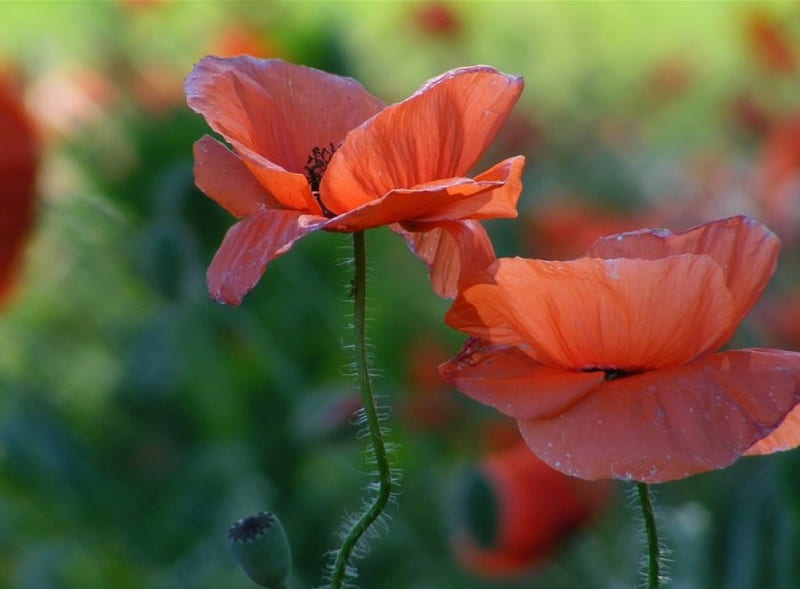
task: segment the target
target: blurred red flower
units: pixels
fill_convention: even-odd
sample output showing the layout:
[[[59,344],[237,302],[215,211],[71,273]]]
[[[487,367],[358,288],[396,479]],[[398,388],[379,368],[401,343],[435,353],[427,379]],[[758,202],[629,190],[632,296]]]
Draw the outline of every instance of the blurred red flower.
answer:
[[[780,240],[765,227],[746,216],[708,222],[676,235],[666,230],[644,230],[605,237],[589,248],[586,257],[567,262],[500,258],[489,267],[486,279],[461,291],[446,317],[447,324],[472,336],[458,355],[440,368],[444,377],[463,393],[516,419],[527,445],[545,462],[567,474],[589,479],[620,478],[659,483],[727,466],[762,440],[756,454],[788,448],[798,437],[798,423],[785,417],[800,401],[800,353],[769,349],[744,349],[717,353],[761,294],[776,265]]]
[[[450,431],[450,427],[459,416],[459,405],[451,388],[444,383],[438,373],[437,366],[448,358],[448,353],[443,343],[432,337],[423,334],[411,342],[403,366],[406,367],[405,394],[398,399],[398,413],[405,426],[415,430],[435,430]]]
[[[789,73],[795,71],[797,60],[794,49],[791,44],[787,41],[785,32],[780,27],[775,18],[763,11],[758,10],[751,13],[745,22],[745,33],[747,41],[756,59],[764,66],[777,72]]]
[[[800,114],[776,120],[770,127],[764,140],[759,158],[759,186],[760,204],[766,216],[776,225],[776,229],[781,236],[795,237],[798,231],[797,225],[800,220]]]
[[[232,22],[223,28],[214,43],[214,54],[221,57],[232,57],[245,54],[264,56],[277,56],[282,53],[270,37],[264,32],[253,26],[243,22]]]
[[[545,257],[551,259],[566,259],[578,255],[600,237],[612,233],[634,229],[642,224],[641,217],[629,211],[616,210],[580,200],[566,195],[559,196],[537,204],[525,216],[525,240],[528,250],[538,257]]]
[[[234,306],[258,282],[269,260],[288,251],[296,240],[312,231],[356,232],[386,224],[402,235],[420,258],[429,266],[433,287],[441,296],[454,296],[460,276],[486,267],[494,256],[488,237],[476,220],[516,216],[516,204],[521,188],[522,156],[509,158],[473,178],[464,177],[493,139],[522,90],[522,80],[483,66],[455,69],[425,83],[412,97],[386,108],[353,80],[275,59],[263,60],[244,56],[233,58],[206,57],[197,64],[184,83],[188,105],[231,145],[232,151],[208,135],[195,144],[195,176],[198,187],[240,220],[227,233],[207,272],[211,297]]]
[[[609,501],[612,489],[610,481],[590,482],[567,476],[553,469],[535,456],[522,442],[511,447],[484,457],[475,468],[467,472],[459,482],[456,512],[456,528],[452,541],[455,553],[464,568],[479,576],[492,578],[513,576],[526,572],[549,556],[563,539],[600,511]]]
[[[433,36],[452,36],[456,35],[460,32],[462,27],[460,19],[451,3],[440,0],[430,0],[423,3],[416,7],[414,14],[414,20],[418,28],[422,31]]]
[[[20,98],[3,79],[0,79],[0,136],[7,138],[0,147],[0,304],[6,302],[15,283],[25,243],[34,221],[35,205],[35,187],[38,153],[35,129],[23,106]]]
[[[644,90],[647,96],[662,102],[667,102],[681,97],[690,87],[695,79],[695,75],[690,62],[684,55],[672,55],[660,59],[654,62],[646,73],[644,80]]]

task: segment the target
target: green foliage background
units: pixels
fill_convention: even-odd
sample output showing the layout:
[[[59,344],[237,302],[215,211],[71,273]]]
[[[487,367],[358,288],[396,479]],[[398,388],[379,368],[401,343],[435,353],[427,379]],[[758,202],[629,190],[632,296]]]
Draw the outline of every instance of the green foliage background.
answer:
[[[686,205],[685,159],[711,150],[727,161],[753,166],[760,141],[732,124],[728,105],[744,90],[780,114],[800,107],[796,79],[770,75],[754,58],[743,35],[743,24],[754,9],[775,17],[800,52],[800,14],[797,3],[598,3],[468,2],[447,4],[461,23],[457,33],[426,30],[418,20],[424,3],[376,2],[7,2],[0,4],[0,64],[11,64],[29,89],[52,77],[87,70],[106,83],[110,97],[68,131],[45,134],[39,218],[18,296],[0,315],[0,586],[19,588],[249,588],[228,553],[224,531],[240,516],[266,508],[279,514],[293,543],[297,587],[315,587],[344,511],[355,511],[366,476],[355,428],[335,408],[351,396],[352,380],[343,374],[347,353],[348,236],[315,233],[273,264],[240,309],[225,308],[206,299],[204,270],[231,219],[193,187],[190,145],[208,129],[172,92],[199,57],[214,52],[230,27],[242,27],[277,56],[354,77],[387,102],[405,98],[425,80],[453,67],[481,62],[525,76],[526,89],[517,112],[535,128],[520,144],[529,157],[520,220],[490,223],[499,255],[531,254],[527,220],[538,205],[560,192],[618,211],[660,213],[667,204]],[[496,585],[463,572],[448,551],[448,511],[456,470],[484,453],[481,431],[496,415],[448,391],[433,391],[455,407],[443,425],[425,427],[404,413],[415,393],[408,365],[419,342],[433,341],[452,355],[463,339],[441,324],[447,305],[431,293],[422,267],[388,231],[369,232],[371,334],[383,402],[394,408],[392,422],[405,484],[388,530],[359,565],[365,588],[632,587],[638,580],[637,518],[621,492],[609,509],[528,576]],[[726,470],[664,485],[658,490],[662,529],[673,552],[673,586],[684,588],[795,587],[800,574],[800,461],[797,453],[743,461]],[[649,72],[660,59],[675,59],[689,69],[691,83],[676,99],[660,102],[643,90]],[[164,105],[154,110],[138,98],[133,79],[166,74]],[[798,279],[791,249],[775,283],[788,288]],[[514,154],[501,137],[486,161]],[[719,215],[752,211],[729,201]],[[753,327],[738,338],[748,344],[761,343]]]

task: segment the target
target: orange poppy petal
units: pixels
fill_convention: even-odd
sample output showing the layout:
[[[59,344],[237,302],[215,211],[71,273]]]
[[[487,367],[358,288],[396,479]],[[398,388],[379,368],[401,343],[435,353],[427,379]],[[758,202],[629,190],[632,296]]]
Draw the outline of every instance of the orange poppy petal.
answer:
[[[313,148],[337,147],[350,130],[381,110],[384,105],[354,80],[276,59],[258,59],[248,56],[225,58],[208,56],[199,61],[187,78],[184,85],[188,105],[205,118],[210,127],[219,133],[227,140],[265,187],[288,208],[299,210],[314,210],[313,201],[303,172]]]
[[[602,238],[589,248],[586,256],[608,258],[634,258],[657,259],[676,254],[703,254],[713,257],[724,271],[726,284],[734,299],[736,320],[730,331],[724,335],[718,345],[722,345],[732,334],[736,326],[759,298],[775,269],[781,241],[765,226],[749,217],[738,216],[709,222],[676,234],[664,229],[636,231]]]
[[[475,275],[483,272],[495,259],[494,251],[490,240],[485,230],[478,222],[468,220],[431,226],[427,229],[421,225],[419,230],[409,231],[397,225],[391,228],[406,240],[408,246],[427,267],[432,287],[435,293],[444,298],[451,298],[456,295],[461,285]]]
[[[303,174],[288,172],[257,153],[234,142],[231,142],[235,152],[242,162],[264,190],[273,195],[275,200],[279,202],[281,208],[285,208],[316,215],[322,214],[321,209],[312,194],[308,180]]]
[[[501,312],[531,346],[530,355],[541,361],[579,370],[591,369],[637,371],[681,364],[706,352],[733,323],[733,300],[725,285],[723,271],[711,257],[702,255],[680,255],[659,260],[583,258],[567,262],[557,262],[516,258],[498,260],[494,276],[503,304]],[[475,303],[484,306],[491,305],[493,301],[485,299]],[[472,297],[468,288],[463,296],[468,300]]]
[[[800,400],[800,353],[751,349],[732,351],[705,357],[685,365],[611,380],[603,383],[581,401],[551,419],[520,420],[520,430],[529,447],[542,459],[564,473],[587,479],[616,478],[655,482],[664,482],[727,466],[779,425]]]
[[[482,339],[498,344],[505,344],[529,347],[515,317],[514,311],[506,306],[508,302],[503,296],[498,286],[492,282],[491,275],[496,267],[496,262],[487,269],[487,277],[472,284],[458,293],[451,307],[446,314],[444,321],[449,326],[477,338]],[[546,354],[536,359],[547,360]],[[535,352],[531,357],[536,357]]]
[[[227,139],[246,147],[288,171],[302,173],[312,149],[342,143],[346,133],[383,109],[383,103],[371,95],[355,80],[276,59],[259,59],[244,55],[230,58],[208,56],[200,60],[186,79],[184,86],[188,105],[205,118],[209,126]]]
[[[559,414],[566,411],[598,385],[604,381],[604,373],[567,371],[557,367],[545,366],[535,361],[514,347],[495,345],[471,337],[457,356],[440,366],[442,377],[462,393],[507,415],[519,420],[537,419]]]
[[[321,190],[326,207],[337,214],[354,209],[399,188],[406,189],[437,180],[464,176],[490,144],[521,92],[523,84],[521,77],[507,75],[487,66],[474,66],[450,71],[428,82],[407,100],[390,106],[348,134],[345,142],[334,155],[322,181]]]
[[[261,206],[273,208],[282,208],[279,202],[274,199],[253,176],[236,154],[210,136],[206,135],[194,144],[194,168],[195,182],[198,188],[234,216],[240,218],[253,213]]]
[[[207,278],[210,296],[217,301],[232,305],[239,305],[244,295],[251,290],[261,277],[269,261],[287,252],[297,239],[308,233],[321,228],[327,219],[284,210],[262,209],[238,222],[228,230],[207,271]]]
[[[520,177],[525,157],[517,156],[503,161],[475,178],[452,178],[426,183],[407,189],[393,190],[377,199],[337,216],[332,230],[354,231],[401,222],[437,223],[467,219],[512,218],[517,216],[516,204],[522,189]],[[324,192],[321,199],[327,205],[327,197]]]
[[[777,429],[776,429],[768,436],[760,440],[746,451],[745,455],[759,455],[770,454],[774,452],[790,450],[800,446],[800,405],[797,405],[789,414]]]

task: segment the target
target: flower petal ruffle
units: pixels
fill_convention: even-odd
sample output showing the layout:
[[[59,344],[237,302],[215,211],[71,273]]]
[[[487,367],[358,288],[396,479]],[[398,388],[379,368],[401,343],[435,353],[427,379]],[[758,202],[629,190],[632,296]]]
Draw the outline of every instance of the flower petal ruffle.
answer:
[[[323,148],[341,143],[348,132],[381,110],[384,103],[371,95],[355,80],[276,59],[259,59],[244,55],[230,58],[208,56],[200,60],[186,79],[184,86],[188,105],[205,118],[210,127],[232,142],[239,143],[289,172],[302,172],[313,147]]]
[[[205,118],[210,127],[222,135],[267,190],[287,208],[314,213],[318,210],[303,172],[313,148],[335,149],[350,130],[381,110],[384,104],[372,96],[355,80],[274,59],[258,59],[247,56],[224,58],[209,56],[199,61],[186,79],[184,86],[189,107]]]
[[[732,298],[725,285],[722,270],[711,257],[700,255],[680,255],[657,260],[584,258],[567,262],[506,258],[498,259],[490,271],[495,284],[480,284],[462,291],[446,319],[447,324],[471,335],[498,341],[496,330],[507,334],[502,343],[515,343],[510,334],[515,330],[519,341],[528,343],[522,349],[537,361],[575,370],[618,370],[633,372],[682,364],[709,350],[712,343],[734,323]]]
[[[215,139],[207,135],[194,143],[194,174],[197,187],[235,217],[241,218],[255,212],[259,207],[282,208],[281,203],[274,199],[255,178],[237,155]]]
[[[251,290],[261,277],[269,261],[287,252],[297,239],[308,233],[321,228],[327,220],[323,218],[291,211],[270,209],[262,209],[238,222],[228,230],[207,271],[207,278],[210,296],[217,301],[232,305],[239,305],[244,295]]]
[[[800,446],[800,404],[794,408],[780,425],[768,436],[760,440],[746,451],[746,455],[760,455],[769,454],[780,451],[790,450]]]
[[[423,184],[407,189],[396,189],[377,199],[337,216],[331,224],[330,229],[351,232],[400,222],[415,223],[439,223],[467,219],[512,218],[517,216],[516,205],[522,188],[520,177],[525,157],[517,156],[503,161],[475,178],[452,178]]]
[[[605,380],[603,372],[577,372],[540,364],[514,347],[493,344],[476,338],[469,338],[457,356],[440,366],[440,372],[443,378],[462,393],[517,420],[539,419],[560,414],[579,401]]]
[[[601,238],[590,247],[586,255],[591,257],[660,259],[667,256],[685,254],[701,254],[713,257],[723,270],[727,287],[733,296],[735,305],[735,321],[729,330],[720,336],[714,347],[716,349],[729,339],[738,324],[761,295],[776,266],[781,241],[768,228],[749,217],[739,216],[706,223],[679,233],[674,233],[663,229],[635,231]]]
[[[587,479],[616,478],[653,482],[664,482],[727,466],[780,425],[800,400],[800,353],[775,350],[747,349],[726,352],[705,357],[685,365],[615,379],[602,383],[580,401],[552,418],[520,420],[520,430],[529,447],[541,458],[564,473]]]
[[[520,77],[507,75],[487,66],[475,66],[450,71],[427,83],[408,99],[390,106],[349,133],[343,145],[333,156],[321,184],[321,197],[327,208],[337,214],[354,209],[398,189],[406,189],[442,179],[463,177],[489,145],[522,91],[523,83]]]
[[[473,275],[483,272],[495,259],[494,250],[485,229],[476,221],[466,220],[427,226],[423,224],[411,232],[398,225],[392,225],[392,229],[406,240],[408,246],[427,267],[431,284],[435,293],[444,298],[453,298],[464,283]]]

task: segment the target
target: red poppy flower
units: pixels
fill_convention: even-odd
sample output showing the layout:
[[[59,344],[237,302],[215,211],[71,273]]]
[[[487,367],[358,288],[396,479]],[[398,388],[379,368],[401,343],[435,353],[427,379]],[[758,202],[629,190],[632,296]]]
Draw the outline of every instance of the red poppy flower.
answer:
[[[195,179],[200,189],[241,220],[229,230],[207,273],[211,297],[234,306],[256,284],[270,260],[288,251],[297,239],[317,229],[351,233],[386,224],[402,235],[419,257],[429,266],[434,289],[442,296],[454,296],[460,276],[486,266],[494,257],[487,236],[476,220],[515,216],[524,157],[509,158],[472,178],[465,177],[497,132],[522,90],[522,78],[503,74],[485,65],[456,69],[427,82],[411,97],[387,108],[353,80],[275,59],[263,60],[243,56],[226,59],[207,56],[197,64],[184,83],[188,102],[231,145],[232,151],[207,135],[195,144]]]
[[[782,29],[777,19],[762,11],[750,13],[745,23],[745,35],[755,58],[764,66],[776,72],[791,73],[796,69],[797,60],[794,49],[787,39],[786,31]]]
[[[35,184],[38,155],[33,124],[25,112],[18,96],[0,79],[0,136],[9,139],[0,146],[0,304],[6,300],[15,282],[24,243],[34,221],[35,205]]]
[[[457,557],[465,569],[484,577],[509,577],[529,570],[551,554],[560,541],[606,505],[611,495],[610,481],[589,482],[567,476],[553,469],[535,456],[522,442],[511,447],[483,458],[474,470],[467,471],[460,482],[456,520],[456,530],[452,540]]]
[[[489,267],[487,281],[463,289],[445,318],[449,325],[473,336],[455,358],[442,366],[442,375],[462,392],[516,419],[527,444],[541,459],[565,473],[589,479],[616,478],[661,482],[727,466],[775,430],[782,440],[761,448],[762,452],[788,448],[797,437],[797,423],[789,420],[777,429],[800,400],[800,353],[769,349],[744,349],[713,353],[725,343],[762,292],[775,267],[780,241],[764,226],[745,216],[706,223],[679,234],[660,229],[623,233],[598,240],[583,258],[566,262],[500,258]]]
[[[416,7],[414,17],[416,24],[421,31],[434,36],[456,36],[462,30],[462,25],[459,17],[453,6],[447,3],[435,0],[431,0]]]
[[[797,207],[800,200],[800,115],[796,114],[777,121],[771,126],[765,138],[761,150],[759,166],[759,186],[760,203],[766,215],[775,222],[778,233],[783,237],[795,237],[797,233],[797,225],[800,214]]]

